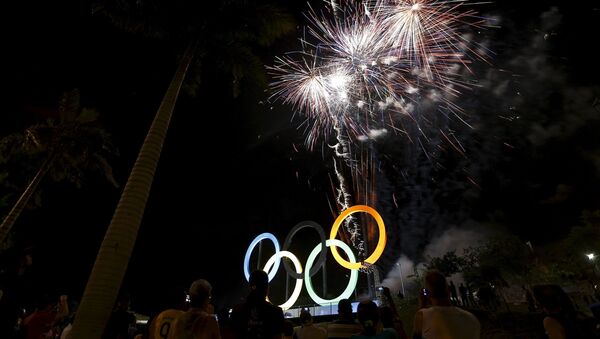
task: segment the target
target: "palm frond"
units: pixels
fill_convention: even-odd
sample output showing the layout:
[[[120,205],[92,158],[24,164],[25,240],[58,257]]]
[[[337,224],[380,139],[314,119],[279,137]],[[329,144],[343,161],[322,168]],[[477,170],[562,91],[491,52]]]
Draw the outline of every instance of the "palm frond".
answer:
[[[87,108],[83,108],[78,116],[77,116],[76,120],[78,123],[85,124],[86,124],[98,121],[99,114],[96,110]]]
[[[100,171],[104,174],[105,178],[116,188],[120,187],[120,186],[114,177],[112,167],[106,159],[100,155],[94,152],[93,156],[95,159],[95,161],[99,166]]]
[[[61,123],[69,122],[74,121],[79,114],[80,108],[80,92],[77,88],[64,92],[59,101],[59,114]]]

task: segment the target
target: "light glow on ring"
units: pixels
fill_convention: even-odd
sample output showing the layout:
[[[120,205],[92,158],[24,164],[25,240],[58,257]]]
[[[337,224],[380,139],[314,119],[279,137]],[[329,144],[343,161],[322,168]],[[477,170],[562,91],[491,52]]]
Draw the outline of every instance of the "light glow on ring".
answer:
[[[303,271],[300,263],[297,257],[292,253],[288,251],[279,251],[269,258],[263,269],[265,272],[269,273],[269,271],[274,264],[280,262],[282,257],[286,257],[290,259],[293,263],[295,267],[296,273],[301,274]],[[284,310],[286,310],[293,306],[297,300],[301,292],[303,280],[301,279],[296,279],[296,284],[294,289],[291,295],[288,300],[279,306]],[[271,271],[277,273],[277,271],[275,268]]]
[[[280,247],[278,241],[274,235],[270,233],[262,233],[255,238],[251,243],[248,248],[245,255],[244,262],[244,273],[247,281],[249,281],[250,272],[249,271],[250,261],[250,257],[252,253],[254,248],[257,244],[263,240],[267,239],[271,240],[275,248],[275,253],[280,252]],[[269,272],[268,279],[269,282],[274,278],[276,274],[280,264],[280,260],[277,260],[273,269],[270,274]]]
[[[308,273],[318,253],[322,251],[322,244],[318,244],[312,251],[309,256],[306,263],[304,278],[307,291],[312,299],[315,302],[322,306],[328,306],[335,303],[336,304],[342,299],[346,299],[350,298],[357,285],[358,277],[358,271],[354,269],[350,269],[350,278],[346,289],[337,297],[333,299],[324,299],[318,296],[312,286],[311,276]],[[351,263],[356,263],[356,259],[350,247],[345,243],[337,239],[329,239],[325,242],[327,247],[339,246],[347,255]]]
[[[365,205],[355,205],[345,210],[338,216],[333,225],[330,234],[330,239],[335,239],[341,223],[350,215],[357,212],[365,212],[371,215],[377,222],[379,233],[379,237],[377,245],[372,254],[366,259],[364,261],[369,264],[375,263],[379,258],[383,252],[387,241],[386,234],[385,225],[381,216],[375,209]],[[332,253],[337,262],[342,266],[349,269],[357,270],[363,267],[363,263],[352,263],[347,261],[342,258],[337,250],[337,244],[332,244],[331,249]]]
[[[287,277],[291,276],[296,279],[296,285],[290,298],[279,306],[286,310],[293,306],[301,292],[303,280],[306,280],[307,290],[312,300],[325,307],[345,298],[350,298],[357,285],[358,277],[358,270],[365,266],[364,263],[373,264],[379,259],[383,252],[387,240],[385,226],[382,218],[377,211],[367,205],[359,205],[348,208],[339,215],[332,226],[329,239],[318,244],[312,251],[308,257],[305,270],[303,272],[301,263],[293,253],[280,249],[279,243],[272,233],[263,233],[257,236],[251,243],[246,252],[244,260],[244,273],[247,280],[249,280],[250,257],[254,249],[262,240],[269,239],[274,244],[275,254],[269,258],[263,269],[267,273],[269,282],[275,277],[280,266],[282,257],[288,257],[294,264],[296,272],[286,269]],[[379,237],[377,245],[372,254],[362,262],[356,262],[356,258],[350,247],[342,241],[335,238],[342,222],[350,215],[357,212],[365,212],[369,214],[376,220],[379,231]],[[336,261],[342,266],[350,270],[350,278],[345,290],[336,298],[329,300],[320,298],[313,289],[311,278],[311,269],[313,275],[320,270],[320,266],[326,261],[326,247],[331,247],[332,253]],[[294,226],[293,233],[308,225],[316,229],[321,235],[322,230],[318,224],[309,222],[304,222]],[[346,253],[349,261],[344,260],[337,250],[338,245]],[[287,234],[286,243],[290,242],[294,234]],[[321,254],[316,266],[312,267],[319,252]]]

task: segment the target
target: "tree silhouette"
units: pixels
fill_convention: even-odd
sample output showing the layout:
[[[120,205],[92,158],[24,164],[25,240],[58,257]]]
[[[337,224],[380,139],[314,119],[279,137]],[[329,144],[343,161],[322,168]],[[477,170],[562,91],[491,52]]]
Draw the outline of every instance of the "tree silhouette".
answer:
[[[80,107],[80,93],[75,89],[64,93],[60,101],[58,118],[49,118],[45,122],[32,125],[22,132],[14,133],[3,138],[0,142],[0,166],[11,169],[4,171],[0,170],[0,176],[5,187],[17,188],[18,178],[11,182],[13,177],[18,177],[23,171],[17,169],[20,164],[33,162],[40,163],[36,173],[29,181],[25,189],[3,220],[0,226],[0,245],[4,242],[16,221],[37,191],[42,180],[48,176],[55,182],[68,181],[79,187],[88,173],[93,172],[100,172],[111,183],[117,188],[118,185],[112,175],[112,168],[106,158],[110,154],[114,151],[107,133],[98,123],[98,113],[92,109]]]

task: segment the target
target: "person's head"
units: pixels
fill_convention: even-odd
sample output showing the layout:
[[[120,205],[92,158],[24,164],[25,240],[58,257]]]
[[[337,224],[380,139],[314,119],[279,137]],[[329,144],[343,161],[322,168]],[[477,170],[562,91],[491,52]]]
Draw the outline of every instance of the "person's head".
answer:
[[[431,299],[444,300],[449,299],[448,285],[446,279],[442,273],[436,270],[430,270],[425,276],[425,287],[428,291],[428,295]]]
[[[349,299],[341,299],[338,303],[338,312],[339,318],[347,319],[351,319],[353,314],[352,305]]]
[[[251,273],[249,279],[249,283],[252,293],[256,294],[262,297],[266,297],[268,293],[269,282],[267,273],[261,270],[256,270]]]
[[[300,321],[303,326],[312,324],[313,320],[313,318],[309,310],[307,309],[302,309],[299,317]]]
[[[574,310],[573,305],[569,297],[560,286],[548,284],[542,285],[536,285],[532,288],[534,297],[537,302],[545,311],[549,313],[564,312],[571,312]]]
[[[367,300],[359,302],[357,309],[357,316],[360,323],[362,325],[364,334],[371,336],[376,334],[377,326],[379,322],[380,318],[379,311],[377,304],[371,300]]]
[[[207,306],[209,302],[211,297],[212,287],[208,281],[204,279],[198,279],[192,283],[189,289],[190,302],[190,306],[196,308],[202,308]]]

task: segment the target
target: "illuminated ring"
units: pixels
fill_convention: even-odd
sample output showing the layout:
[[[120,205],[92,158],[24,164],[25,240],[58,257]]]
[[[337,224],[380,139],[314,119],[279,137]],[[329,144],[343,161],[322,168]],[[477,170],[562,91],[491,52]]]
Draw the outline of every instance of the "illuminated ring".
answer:
[[[385,247],[386,241],[386,234],[385,225],[381,216],[375,209],[365,205],[356,205],[345,210],[338,216],[333,225],[330,234],[330,239],[335,239],[341,223],[350,215],[357,212],[365,212],[371,215],[377,222],[379,233],[379,239],[376,247],[372,254],[366,259],[364,261],[369,264],[374,264],[380,257]],[[336,245],[332,245],[331,248],[332,253],[336,261],[345,268],[357,270],[363,267],[362,263],[351,263],[343,259],[338,252]]]
[[[270,233],[262,233],[255,238],[251,243],[246,252],[244,260],[244,273],[247,281],[249,281],[250,271],[249,273],[250,257],[255,246],[261,241],[265,239],[271,240],[274,245],[276,254],[280,251],[280,247],[278,242],[274,235]],[[280,259],[276,263],[272,271],[268,276],[269,283],[275,276],[280,264]]]
[[[304,276],[307,291],[312,299],[321,306],[328,306],[334,303],[337,304],[342,299],[346,299],[350,298],[357,284],[358,278],[358,271],[354,269],[350,269],[350,278],[346,289],[336,298],[327,300],[319,297],[315,292],[312,286],[311,278],[308,272],[313,263],[318,252],[327,253],[323,249],[321,244],[318,244],[311,252],[307,260]],[[334,246],[338,246],[342,248],[347,255],[351,263],[356,263],[356,259],[350,247],[343,242],[337,239],[328,239],[326,242],[326,246],[334,248]]]
[[[286,257],[290,259],[294,264],[297,273],[302,277],[302,268],[300,263],[297,257],[291,252],[282,250],[276,253],[268,260],[263,269],[266,273],[270,271],[272,265],[281,261],[281,257]],[[296,279],[296,284],[291,296],[288,300],[279,306],[284,310],[286,310],[294,305],[298,298],[300,294],[302,287],[303,279]],[[276,268],[271,271],[276,273]]]
[[[325,246],[327,238],[323,229],[320,225],[313,221],[303,221],[294,226],[287,236],[285,240],[283,245],[282,250],[288,250],[291,243],[292,239],[298,231],[304,228],[309,227],[315,229],[318,233],[321,239],[321,245]],[[326,260],[327,256],[327,252],[322,250],[320,255],[315,266],[308,272],[311,277],[315,275],[324,264]],[[304,274],[293,272],[287,261],[282,262],[286,271],[290,276],[297,279],[302,279]]]

